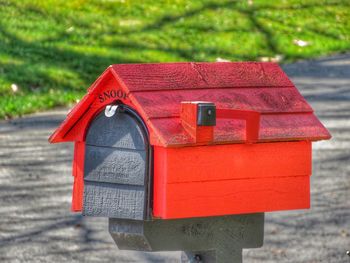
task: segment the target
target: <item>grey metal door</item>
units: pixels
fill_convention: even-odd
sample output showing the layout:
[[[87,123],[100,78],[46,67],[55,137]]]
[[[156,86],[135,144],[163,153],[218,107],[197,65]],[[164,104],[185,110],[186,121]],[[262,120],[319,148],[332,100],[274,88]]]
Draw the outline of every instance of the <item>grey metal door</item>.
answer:
[[[147,130],[142,120],[134,110],[124,105],[118,105],[117,109],[114,113],[109,112],[110,106],[96,116],[90,125],[86,135],[86,143],[84,167],[84,190],[83,215],[140,220],[147,219],[149,212],[149,205],[150,166],[149,162],[150,158],[150,150]]]

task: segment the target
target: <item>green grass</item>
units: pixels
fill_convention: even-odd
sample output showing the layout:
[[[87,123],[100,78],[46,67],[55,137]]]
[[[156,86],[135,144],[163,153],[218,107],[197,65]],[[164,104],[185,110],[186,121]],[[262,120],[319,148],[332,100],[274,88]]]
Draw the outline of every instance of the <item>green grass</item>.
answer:
[[[84,94],[86,89],[108,65],[116,63],[188,61],[215,61],[219,58],[233,61],[246,60],[258,60],[279,57],[283,58],[282,62],[312,57],[350,50],[350,2],[346,0],[341,1],[305,0],[276,1],[264,0],[242,1],[190,1],[186,0],[166,1],[97,0],[93,1],[73,0],[0,0],[0,118],[11,117],[56,106],[72,104]],[[295,44],[296,39],[306,41],[307,46],[302,47]],[[19,87],[15,93],[12,88],[14,83]]]

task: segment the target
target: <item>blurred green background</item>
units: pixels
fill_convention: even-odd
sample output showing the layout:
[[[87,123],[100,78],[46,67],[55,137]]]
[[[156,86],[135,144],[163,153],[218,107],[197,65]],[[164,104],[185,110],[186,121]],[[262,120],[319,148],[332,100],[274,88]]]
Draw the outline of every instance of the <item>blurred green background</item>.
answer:
[[[245,60],[258,61],[275,61],[281,63],[335,53],[350,51],[350,1],[294,0],[277,1],[263,0],[233,1],[159,1],[97,0],[93,1],[71,0],[16,0],[8,1],[0,0],[0,118],[8,118],[61,105],[70,105],[82,97],[88,87],[108,65],[118,63],[189,61],[241,61]]]

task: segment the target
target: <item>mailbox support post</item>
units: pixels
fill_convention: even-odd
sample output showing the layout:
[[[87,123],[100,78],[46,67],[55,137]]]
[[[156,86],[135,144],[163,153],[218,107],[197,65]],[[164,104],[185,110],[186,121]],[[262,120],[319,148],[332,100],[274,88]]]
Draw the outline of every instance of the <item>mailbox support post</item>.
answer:
[[[257,214],[236,215],[213,217],[193,218],[170,220],[162,220],[158,219],[147,221],[140,221],[124,219],[109,219],[109,231],[119,249],[146,251],[184,251],[181,258],[183,263],[195,262],[210,263],[224,263],[229,262],[238,263],[242,263],[242,248],[254,248],[261,247],[263,243],[264,227],[264,213]]]

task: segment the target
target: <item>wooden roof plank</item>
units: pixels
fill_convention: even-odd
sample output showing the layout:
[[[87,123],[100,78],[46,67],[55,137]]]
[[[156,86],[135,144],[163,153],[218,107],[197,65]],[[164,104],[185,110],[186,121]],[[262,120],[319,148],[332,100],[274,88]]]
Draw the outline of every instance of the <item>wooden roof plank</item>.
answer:
[[[84,135],[91,119],[100,110],[108,104],[113,103],[116,99],[99,100],[101,92],[114,90],[115,95],[122,90],[124,95],[121,101],[138,111],[150,130],[150,144],[169,147],[192,146],[196,145],[193,139],[183,128],[179,120],[180,105],[181,101],[202,100],[215,102],[217,108],[226,109],[249,110],[261,112],[261,124],[258,142],[305,140],[313,141],[331,138],[330,134],[313,113],[312,109],[277,64],[270,63],[244,62],[242,63],[170,63],[148,64],[124,64],[110,66],[92,85],[85,96],[72,110],[63,122],[50,138],[49,142],[78,141],[84,140]],[[245,143],[245,124],[244,120],[218,119],[214,132],[214,140],[209,144],[240,143]]]
[[[275,88],[258,87],[249,89],[243,88],[218,89],[184,90],[161,91],[147,92],[134,92],[133,96],[141,106],[148,118],[178,117],[180,113],[180,103],[183,101],[207,101],[214,102],[217,108],[228,109],[254,110],[263,113],[281,113],[288,112],[292,113],[307,112],[313,112],[311,107],[294,87]]]
[[[133,64],[119,64],[111,66],[113,69],[130,91],[164,90],[167,89],[171,90],[178,89],[193,89],[235,87],[247,87],[270,86],[276,87],[285,86],[294,86],[278,65],[274,63],[242,62],[235,62],[203,63],[177,63]]]
[[[261,124],[258,142],[279,141],[286,141],[309,140],[308,141],[330,139],[330,134],[318,120],[314,114],[310,113],[303,113],[301,114],[275,114],[261,115]],[[167,146],[179,147],[182,146],[192,146],[196,144],[193,138],[189,136],[182,126],[179,118],[163,118],[161,119],[153,119],[152,121],[153,125],[157,127],[158,135],[163,138],[168,144]],[[236,143],[246,143],[245,120],[225,119],[217,119],[217,123],[214,129],[214,139],[213,144]]]

